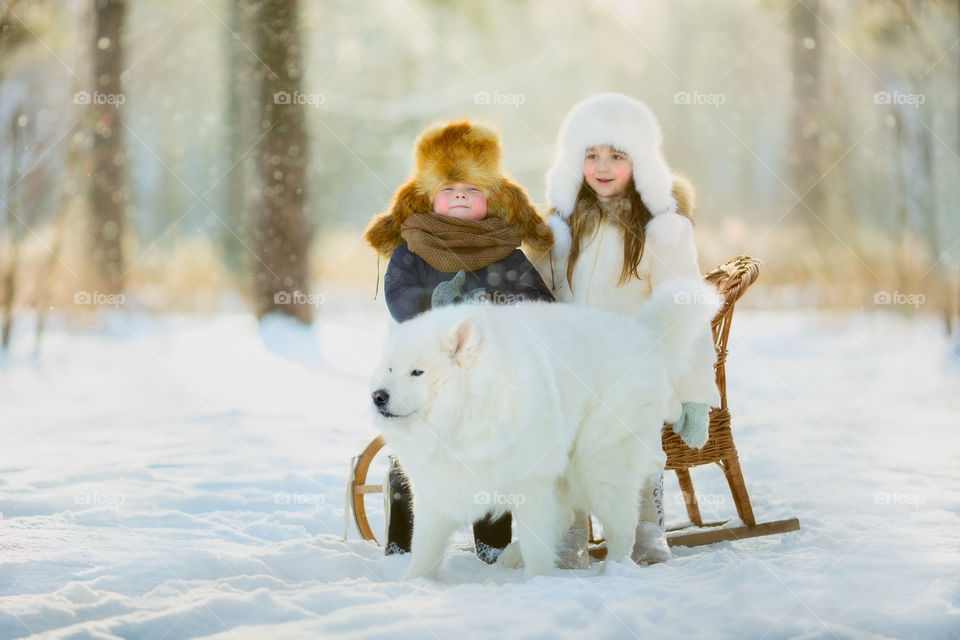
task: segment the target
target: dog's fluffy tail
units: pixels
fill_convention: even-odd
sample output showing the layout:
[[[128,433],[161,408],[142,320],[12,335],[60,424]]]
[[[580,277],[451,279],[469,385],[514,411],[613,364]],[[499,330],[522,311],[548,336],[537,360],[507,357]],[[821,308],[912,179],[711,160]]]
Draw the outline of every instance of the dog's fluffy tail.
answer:
[[[647,325],[660,341],[676,376],[685,369],[690,359],[695,338],[710,327],[710,322],[720,307],[723,299],[714,288],[702,281],[676,278],[666,281],[656,287],[651,296],[644,304],[638,316],[639,320]]]

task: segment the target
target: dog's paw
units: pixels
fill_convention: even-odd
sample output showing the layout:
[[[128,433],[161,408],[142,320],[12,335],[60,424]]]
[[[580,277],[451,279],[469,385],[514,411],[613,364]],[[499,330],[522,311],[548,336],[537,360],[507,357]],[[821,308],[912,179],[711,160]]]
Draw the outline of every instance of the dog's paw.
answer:
[[[518,542],[514,541],[507,546],[500,554],[495,564],[513,569],[523,568],[524,564],[521,550]]]
[[[411,565],[405,573],[402,579],[404,582],[421,578],[436,580],[438,575],[438,568],[436,565],[427,567],[420,566],[412,563]]]
[[[553,575],[557,575],[557,571],[552,563],[541,563],[537,566],[530,566],[525,563],[524,570],[524,580],[528,581],[540,576]]]

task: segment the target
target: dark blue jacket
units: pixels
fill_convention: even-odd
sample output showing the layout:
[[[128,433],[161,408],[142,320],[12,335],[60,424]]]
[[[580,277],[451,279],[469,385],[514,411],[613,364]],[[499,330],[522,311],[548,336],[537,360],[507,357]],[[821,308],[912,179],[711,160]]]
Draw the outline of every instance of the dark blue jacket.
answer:
[[[431,308],[431,298],[434,288],[442,282],[450,280],[456,274],[442,272],[434,268],[421,257],[410,251],[405,243],[393,251],[384,279],[384,292],[389,311],[396,322],[403,322]],[[536,270],[523,253],[518,248],[501,261],[496,262],[481,270],[467,272],[462,291],[467,292],[477,288],[485,288],[494,303],[512,303],[524,301],[536,301],[555,302],[554,297]]]

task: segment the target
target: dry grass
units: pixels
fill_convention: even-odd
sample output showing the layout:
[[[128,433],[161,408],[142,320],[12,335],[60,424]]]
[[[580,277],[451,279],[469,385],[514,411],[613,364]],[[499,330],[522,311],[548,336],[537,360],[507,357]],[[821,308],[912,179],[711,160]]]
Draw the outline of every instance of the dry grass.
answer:
[[[314,283],[332,283],[342,287],[373,291],[376,285],[378,276],[377,254],[363,239],[363,229],[335,229],[321,233],[312,245],[311,266],[311,276]],[[381,258],[379,267],[380,279],[387,266],[387,260]]]
[[[955,269],[946,273],[930,268],[931,260],[921,241],[909,240],[896,245],[879,234],[872,236],[862,229],[844,236],[860,238],[858,246],[847,246],[833,237],[812,238],[808,230],[781,226],[763,235],[735,218],[728,218],[714,228],[697,227],[701,266],[707,269],[737,254],[749,254],[764,261],[760,278],[742,302],[745,307],[792,308],[875,309],[874,295],[881,292],[921,295],[926,299],[920,310],[940,314],[942,309],[956,308],[959,277]],[[226,308],[249,308],[249,292],[243,291],[221,261],[218,246],[208,238],[193,235],[153,247],[128,245],[128,255],[134,256],[126,276],[126,307],[155,312],[207,313]],[[68,233],[59,260],[49,267],[54,230],[47,228],[32,234],[21,243],[15,306],[18,312],[27,312],[41,301],[49,308],[69,315],[90,313],[95,307],[75,303],[76,294],[91,290],[85,283],[92,282],[89,264],[78,235]],[[338,229],[322,232],[313,244],[310,269],[314,291],[329,287],[372,293],[378,286],[377,255],[363,242],[361,229]],[[0,235],[0,268],[5,268],[9,254],[9,241]],[[379,289],[387,260],[379,260]],[[907,305],[893,306],[898,311],[913,312]]]
[[[761,259],[763,263],[760,277],[742,303],[745,307],[857,309],[873,309],[875,295],[884,293],[923,296],[925,312],[955,306],[956,286],[948,284],[956,279],[957,269],[947,270],[941,262],[931,269],[934,259],[920,239],[906,238],[898,243],[883,235],[869,230],[837,227],[836,235],[799,226],[779,226],[765,234],[735,218],[728,218],[716,228],[698,228],[697,237],[701,266],[708,268],[736,255],[745,254]],[[841,238],[857,238],[854,242]]]

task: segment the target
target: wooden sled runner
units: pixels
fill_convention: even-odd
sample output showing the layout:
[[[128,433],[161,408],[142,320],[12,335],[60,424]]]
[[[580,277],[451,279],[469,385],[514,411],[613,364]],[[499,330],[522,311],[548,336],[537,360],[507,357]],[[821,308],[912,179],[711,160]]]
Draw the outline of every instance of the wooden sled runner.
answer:
[[[722,405],[710,412],[709,440],[701,450],[686,446],[670,425],[665,425],[662,434],[663,449],[667,456],[666,469],[676,472],[690,522],[701,531],[669,530],[667,535],[669,546],[700,546],[726,540],[735,540],[799,530],[797,517],[757,524],[743,478],[731,429],[731,418],[727,402],[725,366],[728,339],[735,304],[759,275],[760,262],[752,257],[738,256],[707,273],[704,279],[713,285],[724,298],[724,303],[711,324],[717,352],[716,378]],[[689,471],[692,467],[715,463],[723,470],[739,517],[744,524],[737,527],[724,527],[727,521],[703,523]],[[370,527],[366,514],[364,499],[369,493],[383,493],[383,484],[367,484],[367,474],[374,458],[386,443],[379,435],[352,461],[347,486],[345,512],[345,538],[351,512],[362,538],[380,544]],[[591,556],[601,558],[607,553],[602,540],[595,539],[591,530]]]

